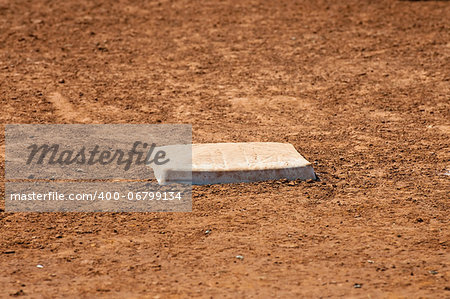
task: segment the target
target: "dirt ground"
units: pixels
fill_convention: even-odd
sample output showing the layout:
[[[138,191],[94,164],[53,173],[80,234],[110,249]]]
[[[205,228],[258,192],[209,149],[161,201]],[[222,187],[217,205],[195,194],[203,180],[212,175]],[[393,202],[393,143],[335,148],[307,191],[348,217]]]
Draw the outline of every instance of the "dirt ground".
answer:
[[[0,118],[2,123],[192,123],[194,142],[233,142],[260,141],[289,142],[315,166],[320,182],[271,182],[193,187],[193,213],[4,213],[4,176],[2,180],[0,221],[0,297],[25,296],[36,298],[68,297],[79,298],[102,297],[126,298],[235,297],[269,298],[273,297],[450,298],[449,201],[450,185],[450,1],[174,1],[0,0]],[[4,132],[0,140],[4,148]],[[4,173],[3,156],[0,166]]]

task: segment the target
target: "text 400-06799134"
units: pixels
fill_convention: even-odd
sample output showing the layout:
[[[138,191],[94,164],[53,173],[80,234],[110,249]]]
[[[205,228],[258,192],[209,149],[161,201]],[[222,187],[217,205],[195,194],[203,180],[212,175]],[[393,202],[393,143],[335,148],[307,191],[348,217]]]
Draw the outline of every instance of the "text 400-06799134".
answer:
[[[149,191],[150,192],[144,191],[139,192],[128,192],[126,196],[118,192],[101,192],[97,194],[93,197],[99,200],[118,200],[126,198],[131,201],[136,201],[155,200],[159,201],[160,200],[181,200],[182,196],[181,192],[171,192]]]

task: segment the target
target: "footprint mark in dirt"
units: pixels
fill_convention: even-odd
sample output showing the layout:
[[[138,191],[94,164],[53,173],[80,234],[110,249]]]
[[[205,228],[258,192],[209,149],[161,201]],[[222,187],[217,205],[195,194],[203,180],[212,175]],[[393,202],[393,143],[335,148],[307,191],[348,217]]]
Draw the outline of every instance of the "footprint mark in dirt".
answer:
[[[55,109],[55,113],[58,117],[60,119],[64,121],[70,122],[81,123],[87,123],[92,122],[91,118],[87,117],[85,112],[76,109],[69,100],[62,95],[58,92],[55,92],[49,95],[48,100],[51,102]]]

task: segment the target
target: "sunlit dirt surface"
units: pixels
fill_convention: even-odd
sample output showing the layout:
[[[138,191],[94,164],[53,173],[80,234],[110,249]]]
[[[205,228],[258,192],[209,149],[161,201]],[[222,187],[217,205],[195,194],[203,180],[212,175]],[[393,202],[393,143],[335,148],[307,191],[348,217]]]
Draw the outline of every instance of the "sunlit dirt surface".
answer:
[[[29,213],[4,213],[4,182],[0,204],[0,296],[153,298],[180,297],[301,297],[339,296],[365,298],[450,297],[449,208],[450,60],[450,2],[440,1],[89,1],[18,1],[0,0],[0,120],[5,123],[192,123],[194,142],[290,142],[313,165],[321,181],[307,183],[282,181],[193,187],[193,213]],[[0,140],[4,148],[4,133]],[[3,156],[0,166],[4,172]]]

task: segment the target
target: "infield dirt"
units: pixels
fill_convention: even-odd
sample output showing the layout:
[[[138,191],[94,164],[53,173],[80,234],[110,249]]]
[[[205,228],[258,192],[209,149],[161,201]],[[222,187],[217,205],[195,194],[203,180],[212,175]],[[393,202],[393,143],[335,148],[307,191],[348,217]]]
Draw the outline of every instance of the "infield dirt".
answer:
[[[193,213],[8,213],[0,212],[0,296],[157,298],[174,297],[314,297],[403,298],[419,297],[442,298],[450,296],[449,208],[450,172],[450,1],[218,1],[16,1],[0,0],[0,99],[2,123],[192,123],[194,142],[290,142],[313,166],[321,180],[309,183],[280,181],[193,187]],[[0,205],[4,210],[4,176]],[[4,172],[3,153],[0,166]]]

